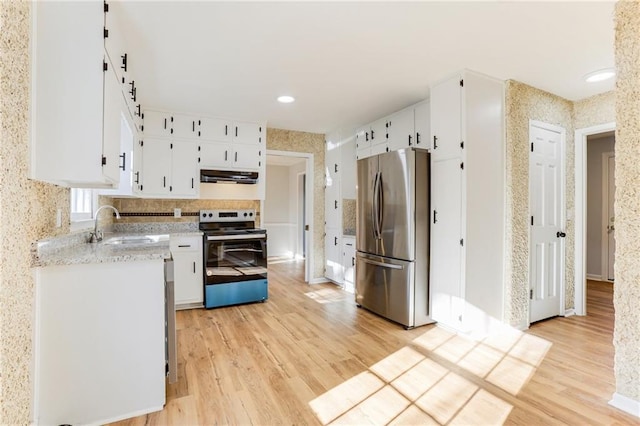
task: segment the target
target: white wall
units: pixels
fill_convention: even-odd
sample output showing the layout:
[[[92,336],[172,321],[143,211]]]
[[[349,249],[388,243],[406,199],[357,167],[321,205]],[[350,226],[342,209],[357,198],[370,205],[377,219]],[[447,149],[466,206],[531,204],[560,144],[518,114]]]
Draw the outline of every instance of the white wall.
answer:
[[[602,138],[588,138],[587,143],[587,248],[586,275],[597,276],[602,276],[602,228],[603,224],[602,211],[602,180],[603,176],[602,159],[602,154],[606,152],[610,152],[614,151],[614,144],[615,138],[613,135]]]
[[[292,238],[291,231],[292,225],[295,225],[295,216],[291,215],[290,203],[292,198],[295,199],[290,190],[290,170],[289,166],[271,165],[267,164],[266,169],[266,195],[264,205],[264,219],[263,226],[267,230],[268,238],[267,252],[269,256],[289,256],[294,253],[294,249],[291,243]]]

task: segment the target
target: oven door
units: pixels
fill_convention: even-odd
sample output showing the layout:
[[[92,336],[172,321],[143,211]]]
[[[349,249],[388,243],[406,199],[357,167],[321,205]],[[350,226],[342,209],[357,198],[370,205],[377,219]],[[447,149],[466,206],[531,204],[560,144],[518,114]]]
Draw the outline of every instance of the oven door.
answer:
[[[204,279],[206,285],[221,284],[262,279],[267,279],[267,257],[266,234],[248,235],[221,235],[205,236],[204,245]]]

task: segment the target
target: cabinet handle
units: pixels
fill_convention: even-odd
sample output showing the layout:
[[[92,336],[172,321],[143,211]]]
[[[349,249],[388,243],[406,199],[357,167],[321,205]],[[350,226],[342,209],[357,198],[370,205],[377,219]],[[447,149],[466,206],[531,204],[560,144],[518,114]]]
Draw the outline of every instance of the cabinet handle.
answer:
[[[164,129],[168,128],[167,127],[167,120],[165,117],[164,122]]]
[[[338,207],[338,201],[336,200],[334,200],[334,208],[337,209]]]
[[[337,237],[334,237],[334,245],[337,246]]]
[[[195,275],[196,271],[196,263],[194,260],[193,265],[193,272]]]
[[[438,140],[437,136],[434,135],[433,137],[433,141],[434,149],[437,149],[437,140]]]
[[[225,136],[229,135],[228,134],[228,125],[225,125]]]
[[[238,160],[238,154],[236,151],[235,154],[234,161],[237,162]]]
[[[122,155],[118,156],[122,159],[122,165],[118,167],[124,171],[126,171],[126,152],[123,152]]]
[[[355,259],[356,258],[352,257],[352,266],[355,266]]]
[[[166,187],[166,176],[163,176],[163,187]]]
[[[238,128],[239,127],[235,126],[235,137],[238,137]]]
[[[225,161],[229,160],[228,159],[228,152],[229,151],[225,150]]]
[[[336,164],[334,164],[334,173],[337,173],[338,171],[338,165]]]
[[[365,132],[365,140],[368,141],[369,141],[369,132]]]
[[[374,130],[371,130],[371,139],[373,142],[374,138],[374,134],[375,134]]]
[[[420,133],[418,132],[416,132],[416,144],[420,144],[421,143],[420,138]]]
[[[192,121],[192,132],[195,132],[195,121]]]
[[[126,73],[127,71],[127,62],[128,54],[126,53],[123,55],[121,55],[122,61],[121,69],[123,69]]]
[[[179,248],[188,248],[192,246],[189,244],[185,244],[187,245],[178,245]]]
[[[433,223],[436,224],[437,222],[437,212],[438,211],[434,210],[433,217]]]
[[[192,183],[191,187],[192,185],[192,189],[194,189],[194,178],[190,179],[192,180],[191,184]]]
[[[141,106],[139,103],[136,108],[135,116],[136,115],[140,117],[141,117]]]
[[[135,173],[136,177],[136,179],[135,183],[138,184],[139,184],[139,176],[140,172],[139,171]]]
[[[408,137],[408,145],[411,146],[412,146],[412,137],[410,134]]]
[[[133,90],[132,99],[134,103],[137,102],[137,88],[134,88]]]
[[[128,84],[131,86],[131,90],[128,92],[132,95],[134,95],[135,91],[135,81],[133,80]]]

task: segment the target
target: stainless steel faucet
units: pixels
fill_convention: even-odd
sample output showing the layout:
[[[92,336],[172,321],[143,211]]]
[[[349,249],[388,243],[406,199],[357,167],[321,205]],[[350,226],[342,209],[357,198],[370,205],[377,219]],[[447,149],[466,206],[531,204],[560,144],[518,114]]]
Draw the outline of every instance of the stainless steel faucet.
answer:
[[[103,232],[98,230],[98,215],[101,210],[105,208],[110,208],[114,210],[116,214],[116,218],[120,220],[120,215],[118,211],[115,207],[108,205],[103,205],[96,210],[95,215],[95,221],[94,230],[95,231],[91,232],[89,242],[93,243],[102,241],[103,237]]]

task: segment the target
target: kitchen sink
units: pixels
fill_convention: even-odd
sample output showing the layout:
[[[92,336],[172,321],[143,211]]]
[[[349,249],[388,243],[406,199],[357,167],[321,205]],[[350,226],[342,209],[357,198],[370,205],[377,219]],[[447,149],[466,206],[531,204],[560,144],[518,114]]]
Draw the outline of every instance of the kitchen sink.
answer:
[[[133,236],[118,236],[109,238],[104,240],[103,244],[110,245],[141,245],[157,243],[161,241],[166,241],[170,238],[168,235],[137,235]]]

